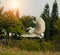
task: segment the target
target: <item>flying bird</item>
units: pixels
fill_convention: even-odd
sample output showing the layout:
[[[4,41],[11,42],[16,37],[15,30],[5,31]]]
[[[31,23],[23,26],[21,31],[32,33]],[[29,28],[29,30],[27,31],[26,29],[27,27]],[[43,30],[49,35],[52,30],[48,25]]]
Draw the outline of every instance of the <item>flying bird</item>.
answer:
[[[44,37],[45,27],[45,20],[44,22],[43,18],[35,18],[37,19],[32,21],[36,24],[36,26],[32,28],[32,27],[27,28],[28,30],[28,35],[27,33],[20,36],[25,37],[36,37],[43,38]]]

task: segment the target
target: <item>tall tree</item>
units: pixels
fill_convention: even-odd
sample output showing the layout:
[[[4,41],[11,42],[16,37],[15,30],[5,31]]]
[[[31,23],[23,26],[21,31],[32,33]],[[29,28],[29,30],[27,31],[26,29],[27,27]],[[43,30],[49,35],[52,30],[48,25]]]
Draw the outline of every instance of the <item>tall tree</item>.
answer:
[[[41,16],[45,21],[49,18],[49,6],[48,2],[45,6],[43,13],[42,12]]]
[[[55,1],[53,5],[52,11],[51,15],[52,21],[56,21],[58,18],[58,5],[56,0]]]
[[[45,8],[42,14],[41,15],[42,18],[44,19],[46,28],[45,32],[45,36],[44,36],[46,40],[50,39],[50,21],[49,10],[49,6],[48,2],[45,6]]]
[[[56,33],[56,30],[54,28],[54,21],[55,23],[58,19],[58,5],[56,0],[55,1],[53,4],[53,7],[51,15],[51,23],[50,28],[51,26],[51,32],[50,33],[52,38]]]

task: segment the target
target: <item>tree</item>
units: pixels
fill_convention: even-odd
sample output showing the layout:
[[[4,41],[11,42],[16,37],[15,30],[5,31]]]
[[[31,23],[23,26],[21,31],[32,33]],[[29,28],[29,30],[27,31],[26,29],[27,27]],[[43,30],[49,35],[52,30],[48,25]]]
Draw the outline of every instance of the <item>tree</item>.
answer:
[[[58,5],[56,1],[56,0],[55,1],[53,5],[52,13],[51,14],[51,18],[52,22],[57,20],[58,18]]]
[[[56,34],[56,30],[54,28],[54,21],[55,23],[58,19],[58,5],[56,1],[56,0],[55,1],[53,4],[53,7],[51,15],[51,24],[50,22],[51,26],[50,24],[51,31],[50,32],[51,38]]]
[[[42,12],[41,16],[45,21],[48,19],[49,19],[49,5],[48,2],[45,6],[43,13]],[[47,19],[46,20],[46,18],[47,18]]]
[[[44,36],[46,40],[50,39],[50,21],[49,10],[49,4],[47,4],[46,3],[45,8],[42,14],[41,15],[42,18],[44,19],[46,28],[45,32],[45,36]]]
[[[35,17],[27,16],[23,16],[22,15],[21,20],[25,28],[34,27],[36,25],[33,23],[33,19],[35,19]]]
[[[2,33],[3,25],[3,12],[4,10],[2,6],[0,9],[0,33]]]
[[[15,16],[13,12],[11,11],[7,11],[9,12],[4,13],[4,30],[5,28],[8,33],[10,32],[18,34],[20,34],[24,33],[24,27],[21,21],[20,19],[19,21],[19,18]]]
[[[22,34],[26,31],[24,31],[24,27],[21,21],[22,20],[18,20],[20,19],[14,15],[12,11],[6,11],[8,12],[3,12],[5,13],[1,16],[0,14],[0,33],[2,33],[2,30],[5,30],[7,33],[8,36],[10,32],[13,33],[18,34]]]
[[[4,12],[2,15],[2,10],[0,10],[1,11],[0,14],[0,37],[4,37],[5,39],[6,44],[7,46],[8,42],[9,33],[12,33],[19,34],[19,35],[24,33],[25,31],[24,32],[24,27],[20,19],[16,16],[15,17],[14,13],[11,11]],[[4,35],[4,36],[1,35],[3,31]],[[16,37],[17,37],[17,36],[16,35]]]

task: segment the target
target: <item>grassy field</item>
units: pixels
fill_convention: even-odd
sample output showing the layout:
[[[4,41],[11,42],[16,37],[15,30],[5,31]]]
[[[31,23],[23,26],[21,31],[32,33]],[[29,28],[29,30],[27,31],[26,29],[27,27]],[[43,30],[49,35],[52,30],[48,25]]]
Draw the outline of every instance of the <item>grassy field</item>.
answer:
[[[53,52],[45,51],[47,52],[37,51],[33,51],[21,50],[15,47],[14,48],[10,48],[0,47],[0,55],[60,55],[60,53],[58,52]]]

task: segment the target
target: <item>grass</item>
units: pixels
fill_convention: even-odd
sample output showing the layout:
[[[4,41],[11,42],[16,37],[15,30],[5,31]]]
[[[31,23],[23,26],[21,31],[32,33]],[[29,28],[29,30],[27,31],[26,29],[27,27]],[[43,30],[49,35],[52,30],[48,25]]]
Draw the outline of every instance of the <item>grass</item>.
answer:
[[[7,47],[0,47],[0,55],[60,55],[60,52],[55,52],[45,51],[47,52],[39,51],[33,51],[21,50],[15,47],[11,48]]]

